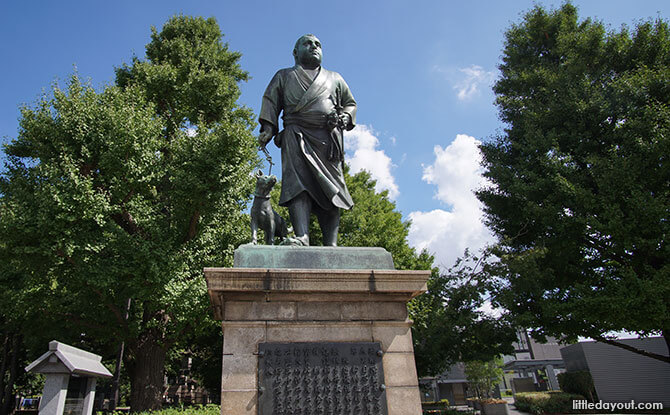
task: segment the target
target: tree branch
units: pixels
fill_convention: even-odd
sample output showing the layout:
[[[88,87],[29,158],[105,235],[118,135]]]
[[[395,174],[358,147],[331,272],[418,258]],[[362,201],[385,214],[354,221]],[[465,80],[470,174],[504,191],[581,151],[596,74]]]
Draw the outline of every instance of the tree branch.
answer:
[[[184,240],[185,243],[191,240],[196,236],[200,215],[199,209],[196,209],[190,219],[188,231]]]
[[[94,163],[82,163],[81,162],[79,171],[81,175],[87,177],[91,175],[91,173],[96,167]]]
[[[134,235],[138,233],[144,235],[134,219],[130,213],[124,210],[123,212],[111,215],[112,220],[124,230],[131,235]]]
[[[637,354],[652,358],[670,364],[670,356],[666,356],[651,352],[640,349],[615,340],[608,339],[604,337],[600,336],[594,336],[593,338],[598,341],[618,347],[629,351]]]
[[[121,203],[121,205],[125,205],[135,193],[134,189],[131,189],[128,193],[124,198]]]
[[[4,403],[5,379],[6,378],[5,374],[7,367],[8,358],[11,346],[10,345],[10,338],[11,334],[8,332],[4,334],[3,348],[2,351],[2,359],[0,362],[0,409]]]
[[[60,313],[58,314],[66,318],[71,321],[73,321],[82,326],[87,327],[93,329],[109,332],[109,326],[107,326],[96,324],[92,324],[89,320],[85,320],[74,314],[70,313]]]
[[[193,328],[190,323],[187,322],[178,333],[169,340],[166,340],[166,345],[169,347],[176,343],[177,340],[183,338],[186,334],[186,333],[190,332]]]
[[[584,235],[585,240],[583,241],[591,247],[600,251],[608,252],[609,255],[618,261],[623,264],[629,262],[633,258],[633,254],[628,254],[616,252],[612,249],[602,245],[601,241],[596,239],[589,235]]]
[[[58,256],[65,259],[70,265],[76,266],[76,264],[72,257],[66,255],[64,251],[61,249],[57,249],[55,253]]]
[[[96,294],[105,305],[115,316],[117,320],[122,326],[127,327],[127,317],[125,320],[123,317],[120,310],[108,301],[107,302],[105,297],[100,290],[94,287],[87,283],[85,285],[92,291]]]

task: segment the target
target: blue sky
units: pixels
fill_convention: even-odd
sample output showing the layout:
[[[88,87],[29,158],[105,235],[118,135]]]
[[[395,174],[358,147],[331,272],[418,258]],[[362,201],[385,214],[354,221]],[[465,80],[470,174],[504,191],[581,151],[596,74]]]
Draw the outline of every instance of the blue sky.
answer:
[[[410,243],[435,253],[439,265],[448,266],[467,247],[478,249],[492,238],[481,224],[479,207],[469,190],[480,185],[476,140],[487,140],[501,130],[490,87],[496,76],[505,30],[536,3],[557,8],[561,2],[505,1],[343,1],[339,2],[275,1],[70,1],[48,2],[6,0],[0,3],[0,55],[5,59],[0,68],[0,139],[3,143],[16,137],[20,104],[32,105],[55,80],[65,81],[75,69],[98,89],[113,82],[113,68],[131,60],[133,55],[143,57],[152,24],[159,29],[169,17],[178,13],[216,18],[230,48],[242,52],[241,66],[250,73],[251,80],[242,85],[241,103],[258,112],[263,91],[276,70],[292,65],[291,49],[296,39],[304,33],[315,33],[323,43],[324,67],[342,73],[358,103],[358,126],[347,138],[347,160],[354,170],[366,167],[378,179],[380,187],[388,189],[404,217],[413,221]],[[649,18],[667,18],[670,4],[667,0],[573,1],[582,16],[601,20],[613,29]],[[274,161],[280,159],[278,150],[271,144]]]

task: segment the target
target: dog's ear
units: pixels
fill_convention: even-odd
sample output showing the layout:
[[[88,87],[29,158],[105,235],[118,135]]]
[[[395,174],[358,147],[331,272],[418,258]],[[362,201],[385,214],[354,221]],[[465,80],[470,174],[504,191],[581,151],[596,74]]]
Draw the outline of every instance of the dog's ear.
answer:
[[[261,177],[263,176],[263,172],[260,170],[259,169],[256,173],[256,177]]]

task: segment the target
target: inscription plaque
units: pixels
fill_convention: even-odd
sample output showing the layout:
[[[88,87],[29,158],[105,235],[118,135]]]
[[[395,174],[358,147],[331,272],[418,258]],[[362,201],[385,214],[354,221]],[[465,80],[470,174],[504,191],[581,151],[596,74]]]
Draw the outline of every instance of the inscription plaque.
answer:
[[[380,344],[371,342],[323,343],[260,343],[258,372],[259,388],[258,409],[260,415],[388,415],[382,361],[382,353]]]

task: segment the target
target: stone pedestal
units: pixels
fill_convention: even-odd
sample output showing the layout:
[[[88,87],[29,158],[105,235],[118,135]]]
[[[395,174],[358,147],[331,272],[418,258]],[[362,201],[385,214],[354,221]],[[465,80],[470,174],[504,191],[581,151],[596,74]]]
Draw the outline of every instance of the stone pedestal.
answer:
[[[420,396],[414,358],[412,340],[406,305],[407,301],[425,291],[430,271],[395,271],[387,251],[374,249],[364,256],[351,254],[357,248],[342,248],[244,247],[236,252],[236,268],[205,268],[205,275],[215,317],[222,321],[223,334],[222,415],[257,414],[259,393],[258,376],[259,343],[320,342],[379,342],[383,353],[382,362],[388,414],[397,415],[421,414]],[[272,263],[274,267],[251,267],[260,261]],[[325,269],[329,263],[351,268]],[[377,262],[383,269],[365,268]],[[298,268],[306,262],[315,268]],[[320,261],[324,254],[330,261]]]

